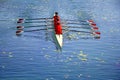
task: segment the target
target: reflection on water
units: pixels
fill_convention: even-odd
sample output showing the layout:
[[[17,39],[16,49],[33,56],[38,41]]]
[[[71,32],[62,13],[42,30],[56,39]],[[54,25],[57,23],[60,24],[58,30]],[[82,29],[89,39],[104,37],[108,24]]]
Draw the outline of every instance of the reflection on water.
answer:
[[[0,37],[0,79],[3,80],[66,80],[105,80],[103,79],[110,80],[120,80],[120,53],[119,55],[120,49],[120,33],[119,35],[120,30],[120,26],[119,21],[120,23],[120,17],[119,13],[120,13],[118,0],[55,0],[18,0],[0,0]],[[26,19],[35,18],[48,17],[52,17],[55,11],[58,11],[61,18],[66,19],[75,19],[80,20],[93,19],[96,23],[100,30],[101,34],[101,38],[96,40],[90,35],[79,32],[82,29],[63,27],[65,28],[63,37],[64,41],[63,45],[62,52],[56,51],[56,44],[54,44],[52,34],[53,29],[42,30],[36,31],[31,31],[37,29],[43,29],[47,28],[43,26],[34,28],[35,27],[23,29],[29,32],[24,32],[21,36],[17,37],[15,33],[16,31],[16,26],[18,26],[17,19],[22,18],[28,18]],[[20,25],[25,27],[28,26],[36,26],[41,24],[35,23],[27,23]],[[30,31],[27,30],[32,30]]]

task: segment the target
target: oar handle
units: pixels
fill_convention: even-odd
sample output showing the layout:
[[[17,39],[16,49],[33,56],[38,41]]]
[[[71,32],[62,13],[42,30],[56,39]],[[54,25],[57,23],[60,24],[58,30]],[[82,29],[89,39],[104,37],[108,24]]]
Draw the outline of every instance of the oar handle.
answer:
[[[32,18],[30,19],[24,19],[27,20],[43,20],[46,19],[44,20],[49,19],[53,19],[51,18]]]

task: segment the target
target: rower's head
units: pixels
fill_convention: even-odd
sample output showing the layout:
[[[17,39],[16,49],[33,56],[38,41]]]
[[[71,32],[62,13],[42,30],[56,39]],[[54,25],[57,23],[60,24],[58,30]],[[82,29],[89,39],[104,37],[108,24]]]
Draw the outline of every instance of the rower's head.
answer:
[[[58,12],[55,12],[56,17],[58,14]]]

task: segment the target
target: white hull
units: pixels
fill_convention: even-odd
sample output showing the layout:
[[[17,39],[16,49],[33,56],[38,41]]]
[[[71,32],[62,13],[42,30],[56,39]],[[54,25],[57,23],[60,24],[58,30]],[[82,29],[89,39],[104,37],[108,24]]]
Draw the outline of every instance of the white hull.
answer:
[[[61,34],[55,34],[55,37],[57,42],[60,47],[61,49],[63,45],[63,35]]]

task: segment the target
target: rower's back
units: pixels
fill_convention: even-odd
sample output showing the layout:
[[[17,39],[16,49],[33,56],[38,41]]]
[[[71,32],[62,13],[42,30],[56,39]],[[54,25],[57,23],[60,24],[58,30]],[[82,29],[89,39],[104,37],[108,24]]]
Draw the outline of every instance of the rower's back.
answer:
[[[62,28],[60,20],[60,17],[59,17],[57,12],[55,12],[55,14],[53,18],[54,18],[54,26],[56,34],[62,34]]]

